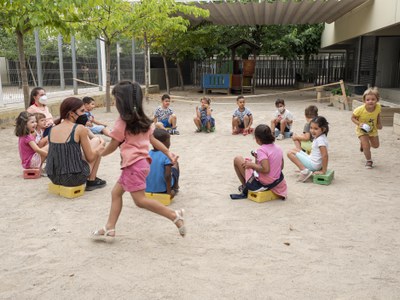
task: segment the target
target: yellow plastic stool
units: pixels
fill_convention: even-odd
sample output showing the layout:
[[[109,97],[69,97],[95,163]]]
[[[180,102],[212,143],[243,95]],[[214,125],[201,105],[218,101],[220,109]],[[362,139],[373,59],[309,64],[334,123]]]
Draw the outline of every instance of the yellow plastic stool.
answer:
[[[69,199],[76,198],[83,195],[85,190],[85,185],[83,185],[72,187],[60,186],[62,185],[56,185],[51,182],[50,182],[48,186],[48,189],[50,193],[56,194]]]
[[[145,194],[146,198],[153,199],[158,201],[164,205],[167,206],[171,204],[172,200],[170,195],[169,194],[161,193],[150,193],[146,192]]]
[[[259,203],[265,202],[273,200],[281,199],[280,196],[276,195],[276,194],[269,190],[265,191],[259,192],[248,191],[248,199]]]

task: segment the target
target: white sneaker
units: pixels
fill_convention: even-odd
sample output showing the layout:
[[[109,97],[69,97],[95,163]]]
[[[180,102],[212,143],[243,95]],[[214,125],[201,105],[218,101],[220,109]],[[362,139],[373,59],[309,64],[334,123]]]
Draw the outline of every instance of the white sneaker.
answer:
[[[285,138],[283,134],[279,134],[277,138],[277,140],[283,140]]]
[[[309,177],[310,179],[310,177],[313,173],[313,172],[309,170],[307,168],[303,170],[300,173],[298,181],[305,182],[306,182]]]

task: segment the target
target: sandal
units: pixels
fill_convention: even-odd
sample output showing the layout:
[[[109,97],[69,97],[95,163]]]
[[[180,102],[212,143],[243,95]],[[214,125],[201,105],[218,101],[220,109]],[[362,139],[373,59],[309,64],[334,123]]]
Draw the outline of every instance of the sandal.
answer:
[[[368,160],[367,162],[366,160],[365,168],[370,169],[374,168],[373,167],[373,161],[372,160]]]
[[[245,136],[249,134],[249,133],[248,129],[244,129],[242,134],[244,135],[242,136]]]
[[[94,231],[92,234],[92,238],[95,240],[106,240],[111,238],[112,241],[115,237],[115,229],[109,229],[107,230],[105,226],[102,229]]]
[[[184,209],[179,209],[181,210],[175,210],[176,217],[173,221],[175,225],[178,221],[182,221],[182,225],[179,227],[178,228],[179,232],[182,237],[185,237],[186,233],[186,229],[185,227],[183,215],[184,213]]]
[[[197,128],[195,132],[195,133],[199,133],[202,132],[201,128]]]

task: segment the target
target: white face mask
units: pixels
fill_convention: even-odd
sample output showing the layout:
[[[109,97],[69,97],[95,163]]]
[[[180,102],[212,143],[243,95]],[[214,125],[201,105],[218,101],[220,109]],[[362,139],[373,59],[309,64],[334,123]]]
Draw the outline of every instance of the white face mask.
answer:
[[[278,111],[281,113],[282,113],[286,110],[285,109],[284,107],[280,107],[279,109],[278,107]]]
[[[46,97],[48,96],[44,95],[39,98],[39,103],[43,104],[44,105],[48,104],[47,103],[48,98]]]

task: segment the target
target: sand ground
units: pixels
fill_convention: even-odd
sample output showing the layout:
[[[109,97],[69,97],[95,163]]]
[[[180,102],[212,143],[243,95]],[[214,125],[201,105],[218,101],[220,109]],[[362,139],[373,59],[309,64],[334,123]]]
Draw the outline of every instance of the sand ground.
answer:
[[[124,196],[124,206],[117,228],[117,239],[112,243],[92,242],[89,232],[104,225],[109,211],[111,190],[120,173],[118,151],[103,159],[98,175],[109,183],[105,188],[86,193],[80,198],[69,200],[47,193],[48,178],[22,180],[16,137],[11,126],[0,130],[1,171],[0,248],[0,299],[398,299],[400,294],[400,204],[400,140],[392,131],[392,127],[385,127],[380,132],[381,147],[373,152],[375,168],[367,170],[350,120],[351,112],[339,110],[324,103],[318,104],[320,114],[330,121],[329,143],[329,168],[335,170],[335,180],[328,186],[297,182],[296,168],[286,157],[284,172],[289,188],[287,201],[273,201],[259,204],[248,200],[231,201],[228,194],[237,192],[238,181],[234,173],[232,161],[235,155],[249,156],[251,150],[257,147],[253,136],[231,136],[231,114],[236,107],[235,99],[212,95],[214,114],[218,125],[215,133],[195,134],[192,119],[201,94],[174,91],[175,99],[172,105],[178,117],[180,136],[173,136],[171,150],[178,155],[181,168],[181,190],[171,207],[186,209],[187,237],[181,238],[170,221],[136,207],[128,194]],[[278,95],[287,101],[287,108],[295,114],[294,132],[301,132],[304,124],[304,107],[315,103],[315,93]],[[270,121],[277,95],[247,98],[247,107],[253,111],[256,125]],[[111,113],[105,113],[103,108],[96,109],[95,116],[112,124],[117,116],[114,106]],[[159,103],[160,95],[152,95],[145,109],[150,113]],[[276,141],[285,152],[293,147],[292,140]]]

